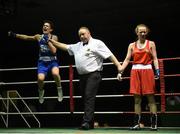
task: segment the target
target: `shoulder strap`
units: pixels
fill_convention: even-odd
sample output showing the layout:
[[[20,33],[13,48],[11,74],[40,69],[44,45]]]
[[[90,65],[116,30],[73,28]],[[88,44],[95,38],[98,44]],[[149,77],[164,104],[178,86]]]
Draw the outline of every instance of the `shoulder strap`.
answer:
[[[146,48],[150,49],[149,40],[147,40]]]

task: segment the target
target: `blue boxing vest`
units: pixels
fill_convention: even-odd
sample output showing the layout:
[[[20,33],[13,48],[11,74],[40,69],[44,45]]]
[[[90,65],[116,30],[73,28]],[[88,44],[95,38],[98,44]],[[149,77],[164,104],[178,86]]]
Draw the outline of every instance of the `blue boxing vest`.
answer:
[[[43,39],[44,34],[43,33],[39,41],[39,60],[45,61],[49,61],[56,60],[57,59],[56,54],[53,54],[50,50],[48,46],[48,44],[44,38]]]

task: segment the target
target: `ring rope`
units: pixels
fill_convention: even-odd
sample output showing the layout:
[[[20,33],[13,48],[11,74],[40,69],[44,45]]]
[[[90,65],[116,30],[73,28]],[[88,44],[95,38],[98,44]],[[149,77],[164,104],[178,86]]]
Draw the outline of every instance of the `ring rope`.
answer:
[[[105,112],[103,111],[99,111],[97,112],[96,110],[95,114],[134,114],[134,112],[130,111],[109,111]],[[50,114],[54,114],[52,115],[57,114],[62,114],[60,115],[65,114],[71,114],[71,112],[32,112],[34,115],[39,115]],[[10,113],[0,112],[0,115],[19,115],[19,113],[12,112]],[[163,113],[167,114],[179,114],[180,112],[180,111],[167,111]],[[32,113],[30,112],[21,112],[22,115],[28,115]],[[84,112],[80,111],[78,112],[73,112],[73,114],[84,114]],[[150,112],[148,111],[144,111],[140,113],[144,114],[150,114]],[[157,112],[157,114],[162,114],[161,112]]]
[[[96,98],[113,98],[120,97],[118,98],[123,97],[130,97],[134,95],[128,94],[121,94],[119,95],[96,95]],[[30,100],[33,99],[31,100],[38,99],[40,98],[38,97],[23,97],[19,98],[11,97],[12,100],[21,100],[22,99],[26,100]],[[180,93],[165,93],[166,96],[175,96],[180,95]],[[44,99],[57,99],[57,96],[50,96],[48,97],[44,97]],[[0,97],[0,100],[9,100],[9,98],[8,98],[2,97],[4,98]],[[70,96],[63,96],[64,99],[70,99]],[[81,98],[81,96],[73,96],[73,98]],[[160,92],[159,94],[154,94],[157,96],[161,96]]]
[[[159,60],[167,61],[168,60],[179,60],[180,58],[180,57],[176,57],[172,58],[159,58]]]
[[[164,72],[164,65],[163,61],[170,60],[175,60],[180,59],[180,57],[175,57],[177,58],[173,58],[157,59],[159,60],[160,76],[160,94],[154,94],[156,95],[160,95],[161,97],[161,111],[158,111],[158,113],[180,113],[180,111],[166,111],[165,102],[165,96],[180,95],[180,93],[165,93],[165,82],[164,78],[167,77],[173,77],[180,76],[180,74],[171,74],[165,75]],[[34,114],[46,114],[50,113],[57,114],[69,114],[73,112],[73,113],[77,114],[81,114],[84,112],[74,112],[74,103],[73,99],[76,98],[81,98],[81,96],[73,96],[73,82],[77,82],[80,80],[73,80],[73,72],[72,70],[70,71],[69,69],[69,78],[72,78],[68,80],[62,80],[62,82],[70,82],[70,96],[64,96],[64,98],[70,98],[70,112],[34,112]],[[23,84],[32,84],[37,83],[37,81],[34,81],[30,82],[10,82],[8,83],[0,82],[0,85],[6,85]],[[14,71],[19,70],[17,71],[27,70],[38,69],[35,67],[31,67],[33,68],[18,68],[4,69],[0,69],[0,71]],[[97,95],[96,97],[100,98],[101,97],[108,97],[106,98],[112,97],[116,97],[133,96],[129,94],[124,94],[122,95]],[[134,115],[134,112],[122,112],[118,111],[114,112],[113,111],[109,111],[107,112],[95,112],[95,114],[104,114],[121,113],[121,114],[128,113],[128,114],[133,113]],[[38,99],[38,97],[31,97],[13,98],[1,98],[0,96],[0,100],[3,99]],[[68,67],[72,69],[76,65],[72,65],[70,66],[60,66],[60,68],[66,68]],[[101,80],[117,80],[117,78],[104,78]],[[111,65],[114,63],[103,63],[103,65]],[[45,97],[45,99],[56,98],[57,98],[56,96],[54,97]],[[55,81],[45,81],[45,83],[52,83]],[[4,113],[7,114],[20,114],[18,113]],[[131,77],[123,77],[123,79],[128,79]],[[28,112],[24,112],[24,114],[28,114]],[[150,113],[148,112],[141,112],[144,113]],[[2,113],[3,112],[0,112],[0,116]]]
[[[0,69],[0,72],[5,71],[17,71],[30,70],[34,70],[38,68],[36,67],[28,67],[30,68],[26,67],[28,68],[12,68],[4,69]],[[168,60],[179,60],[180,58],[180,57],[175,57],[173,58],[159,58],[159,60],[165,60],[163,61]],[[111,65],[114,63],[103,63],[103,65]],[[65,66],[61,65],[63,66],[59,66],[59,68],[66,68],[70,66]],[[74,65],[72,65],[72,67],[77,67]],[[129,62],[132,63],[132,61]],[[120,63],[122,63],[121,61]]]
[[[164,77],[176,77],[180,76],[180,74],[171,74],[167,75],[164,75]]]

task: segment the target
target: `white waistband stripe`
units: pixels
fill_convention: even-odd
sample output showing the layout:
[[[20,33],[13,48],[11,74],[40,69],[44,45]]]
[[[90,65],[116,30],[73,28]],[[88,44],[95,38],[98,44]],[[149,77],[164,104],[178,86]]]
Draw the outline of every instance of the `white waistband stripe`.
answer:
[[[152,65],[150,64],[146,65],[140,64],[136,64],[132,66],[132,69],[152,69]]]

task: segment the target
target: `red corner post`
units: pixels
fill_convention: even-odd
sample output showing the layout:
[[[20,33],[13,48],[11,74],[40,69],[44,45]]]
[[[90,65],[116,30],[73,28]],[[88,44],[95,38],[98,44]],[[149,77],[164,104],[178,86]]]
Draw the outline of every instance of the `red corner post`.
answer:
[[[73,113],[74,111],[74,106],[73,93],[73,68],[71,64],[69,67],[69,86],[70,100],[70,112]]]
[[[163,59],[159,59],[159,63],[160,75],[160,86],[161,100],[161,111],[163,114],[166,110],[165,105],[165,99],[166,101],[165,96],[165,83],[164,70],[164,66]]]

